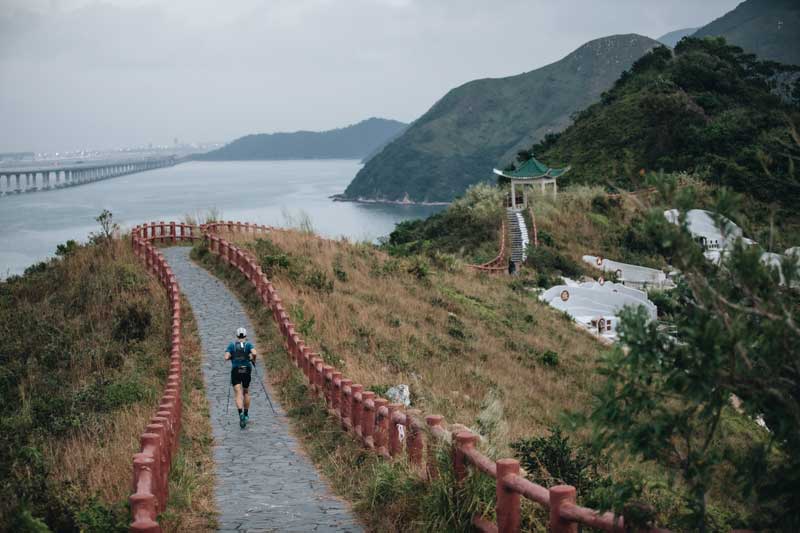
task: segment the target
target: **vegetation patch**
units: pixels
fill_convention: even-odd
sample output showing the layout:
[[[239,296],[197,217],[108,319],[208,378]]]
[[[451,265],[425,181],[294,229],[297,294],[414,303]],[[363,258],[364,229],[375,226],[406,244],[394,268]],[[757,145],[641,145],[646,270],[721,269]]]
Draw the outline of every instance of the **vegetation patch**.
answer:
[[[159,284],[145,273],[126,240],[112,240],[103,229],[88,246],[69,242],[59,246],[56,259],[33,266],[22,276],[13,276],[0,283],[0,474],[0,529],[12,531],[127,531],[130,520],[127,505],[131,480],[131,457],[139,449],[138,437],[153,412],[164,386],[168,362],[167,332],[169,324],[167,301]]]

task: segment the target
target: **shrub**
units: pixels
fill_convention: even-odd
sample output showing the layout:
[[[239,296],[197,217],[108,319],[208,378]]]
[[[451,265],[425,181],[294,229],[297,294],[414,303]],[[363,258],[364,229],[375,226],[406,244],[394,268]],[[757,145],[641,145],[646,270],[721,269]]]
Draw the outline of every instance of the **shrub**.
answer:
[[[548,437],[535,437],[517,440],[510,445],[521,465],[529,475],[532,482],[548,487],[561,484],[574,485],[583,502],[590,506],[595,505],[596,501],[595,491],[611,485],[611,479],[600,473],[600,463],[582,447],[572,445],[559,427],[553,427]]]
[[[539,359],[544,365],[554,367],[559,364],[559,357],[557,353],[551,350],[548,350],[541,354]]]
[[[546,246],[540,246],[538,247],[529,247],[527,262],[541,272],[549,273],[558,272],[565,276],[574,278],[583,274],[584,270],[580,265],[554,248]]]
[[[60,257],[65,257],[73,254],[79,247],[78,243],[74,240],[69,240],[62,244],[57,245],[55,254]]]
[[[348,282],[348,275],[346,271],[342,267],[339,263],[334,263],[333,267],[333,271],[335,276],[338,281],[343,282]]]
[[[429,265],[427,263],[422,257],[417,256],[412,259],[410,264],[407,269],[407,272],[415,276],[419,280],[425,280],[428,278],[430,271]]]
[[[305,283],[318,292],[325,293],[329,293],[333,292],[334,286],[333,280],[328,279],[327,274],[321,270],[314,268],[305,276]]]
[[[114,314],[112,337],[121,342],[127,342],[143,340],[146,336],[152,321],[152,314],[149,308],[136,301],[116,310]]]

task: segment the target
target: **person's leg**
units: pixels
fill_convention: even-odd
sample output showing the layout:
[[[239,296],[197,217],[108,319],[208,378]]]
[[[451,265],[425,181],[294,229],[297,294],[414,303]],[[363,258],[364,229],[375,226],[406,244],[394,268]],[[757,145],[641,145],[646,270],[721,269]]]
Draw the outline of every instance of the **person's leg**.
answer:
[[[234,387],[235,395],[235,402],[238,410],[239,410],[240,414],[243,408],[243,389],[241,383],[237,383]]]
[[[246,375],[244,376],[242,381],[243,389],[243,397],[244,413],[246,418],[249,418],[248,413],[250,402],[249,388],[251,380],[251,371],[248,371]]]

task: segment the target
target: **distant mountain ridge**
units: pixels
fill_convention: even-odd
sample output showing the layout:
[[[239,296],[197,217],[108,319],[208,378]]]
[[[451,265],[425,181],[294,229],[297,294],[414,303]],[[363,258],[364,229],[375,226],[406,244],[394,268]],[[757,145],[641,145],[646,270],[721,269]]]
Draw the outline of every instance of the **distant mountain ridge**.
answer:
[[[800,0],[747,0],[739,4],[736,8],[697,31],[693,37],[723,36],[730,43],[742,48],[747,52],[754,53],[761,59],[766,59],[794,65],[800,65]]]
[[[203,154],[196,154],[193,158],[197,160],[213,161],[234,160],[326,159],[363,159],[380,150],[383,146],[405,129],[407,125],[398,121],[374,117],[346,127],[321,132],[301,131],[289,133],[256,134],[244,136],[216,150]]]
[[[506,78],[474,80],[450,91],[401,135],[368,161],[342,195],[349,199],[423,202],[450,201],[472,184],[492,179],[492,167],[508,163],[519,149],[526,148],[549,133],[560,131],[570,123],[570,115],[596,101],[633,62],[660,43],[642,35],[628,34],[597,39],[585,44],[561,60],[536,70]]]
[[[669,48],[674,48],[681,39],[685,37],[689,36],[695,33],[699,29],[695,27],[696,28],[686,28],[673,31],[666,34],[656,39],[656,40],[665,45],[671,47]]]

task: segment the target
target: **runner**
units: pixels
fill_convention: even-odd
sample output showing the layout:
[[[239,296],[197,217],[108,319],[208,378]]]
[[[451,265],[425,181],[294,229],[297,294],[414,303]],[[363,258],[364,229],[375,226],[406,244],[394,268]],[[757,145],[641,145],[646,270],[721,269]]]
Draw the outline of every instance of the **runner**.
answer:
[[[251,372],[257,356],[254,346],[246,340],[247,333],[245,328],[241,327],[236,330],[236,340],[228,345],[223,359],[232,361],[231,376],[231,383],[235,392],[235,402],[238,410],[241,428],[245,428],[249,418],[249,410],[250,402],[249,387],[251,380]]]

